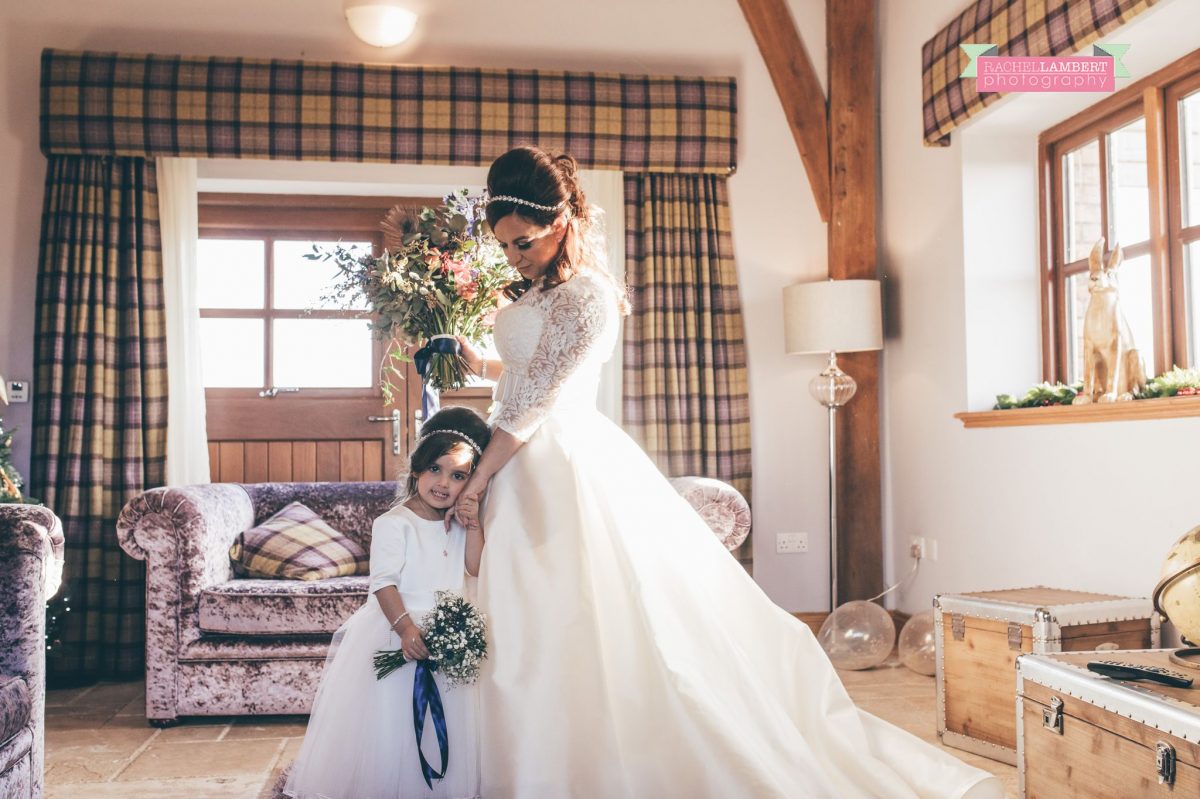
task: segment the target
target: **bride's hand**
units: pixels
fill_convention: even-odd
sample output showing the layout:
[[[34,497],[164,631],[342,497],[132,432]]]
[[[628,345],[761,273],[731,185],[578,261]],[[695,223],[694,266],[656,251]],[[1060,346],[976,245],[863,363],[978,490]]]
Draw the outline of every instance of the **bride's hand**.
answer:
[[[455,335],[460,347],[460,354],[471,371],[478,375],[482,370],[483,358],[481,354],[478,350],[468,339],[461,335]]]

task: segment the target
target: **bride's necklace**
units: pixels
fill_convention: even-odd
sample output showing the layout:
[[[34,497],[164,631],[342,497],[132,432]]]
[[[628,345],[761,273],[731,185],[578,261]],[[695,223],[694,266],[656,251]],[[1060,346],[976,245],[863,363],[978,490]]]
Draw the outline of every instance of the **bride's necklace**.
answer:
[[[437,512],[430,506],[418,495],[414,497],[422,512],[418,512],[418,508],[409,508],[420,518],[426,521],[440,522],[444,522],[444,516],[441,518],[437,518]],[[443,557],[448,557],[448,553],[450,533],[449,529],[442,529],[445,535],[442,552]],[[428,518],[427,514],[432,514],[434,518]]]

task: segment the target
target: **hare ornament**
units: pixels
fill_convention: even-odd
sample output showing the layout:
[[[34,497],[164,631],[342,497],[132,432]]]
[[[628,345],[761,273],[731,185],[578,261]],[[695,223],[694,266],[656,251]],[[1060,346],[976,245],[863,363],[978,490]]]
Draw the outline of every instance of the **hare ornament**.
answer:
[[[1073,400],[1073,404],[1132,400],[1135,392],[1144,388],[1146,379],[1139,353],[1135,346],[1130,329],[1120,309],[1116,272],[1124,256],[1119,245],[1111,252],[1107,264],[1102,261],[1105,240],[1100,238],[1089,255],[1089,301],[1085,312],[1083,328],[1083,389]]]

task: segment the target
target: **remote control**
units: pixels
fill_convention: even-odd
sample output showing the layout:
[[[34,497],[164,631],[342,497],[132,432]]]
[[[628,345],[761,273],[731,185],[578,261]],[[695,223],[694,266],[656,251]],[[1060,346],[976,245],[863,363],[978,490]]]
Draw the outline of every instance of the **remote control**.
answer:
[[[1192,678],[1183,673],[1155,666],[1146,666],[1122,661],[1105,660],[1087,662],[1088,670],[1116,679],[1129,680],[1149,680],[1161,683],[1172,687],[1187,688],[1191,686],[1193,682]]]

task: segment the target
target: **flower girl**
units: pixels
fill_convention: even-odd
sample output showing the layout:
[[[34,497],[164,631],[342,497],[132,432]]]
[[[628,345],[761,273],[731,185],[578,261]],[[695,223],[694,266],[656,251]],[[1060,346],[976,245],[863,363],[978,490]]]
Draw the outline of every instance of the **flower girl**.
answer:
[[[464,592],[465,575],[477,575],[483,544],[482,528],[466,529],[454,522],[447,531],[444,514],[455,504],[491,435],[484,420],[469,408],[453,407],[439,411],[426,421],[410,459],[410,469],[400,503],[374,521],[370,555],[370,595],[366,603],[337,631],[314,704],[305,738],[284,789],[284,796],[308,799],[471,799],[480,793],[476,686],[450,686],[440,673],[436,673],[448,738],[448,756],[443,764],[432,716],[425,718],[420,752],[414,727],[414,661],[429,656],[418,625],[423,614],[434,607],[436,591]],[[373,660],[376,651],[400,648],[409,662],[394,673],[377,681]],[[428,786],[420,754],[431,766],[445,768],[445,775]]]

